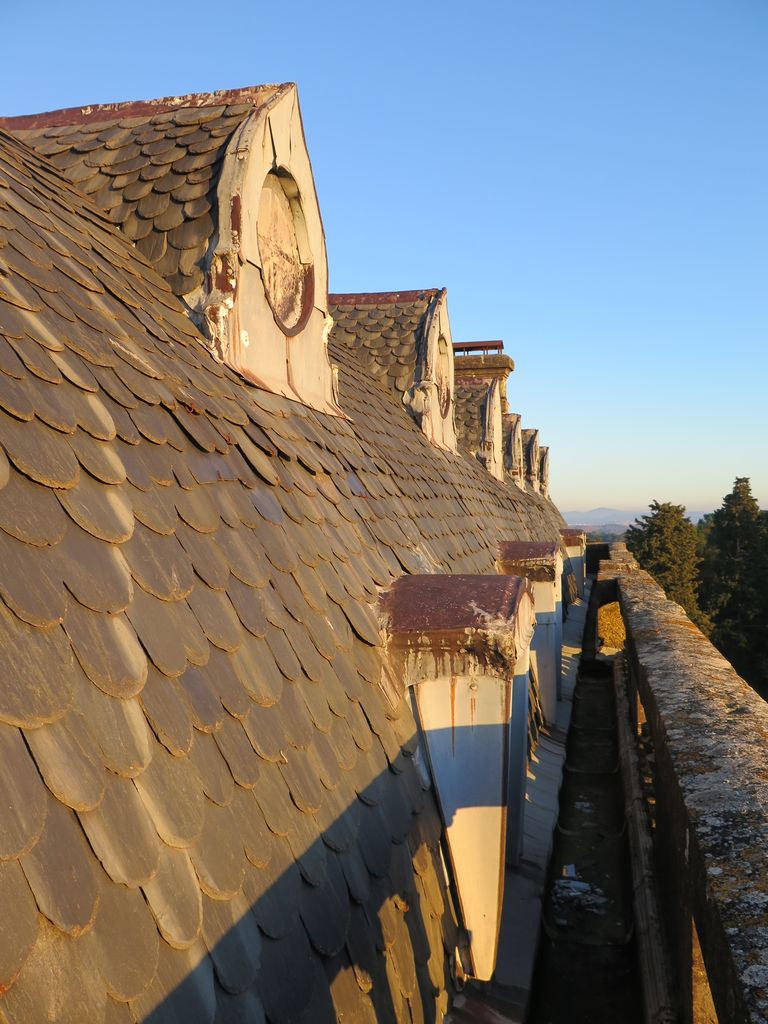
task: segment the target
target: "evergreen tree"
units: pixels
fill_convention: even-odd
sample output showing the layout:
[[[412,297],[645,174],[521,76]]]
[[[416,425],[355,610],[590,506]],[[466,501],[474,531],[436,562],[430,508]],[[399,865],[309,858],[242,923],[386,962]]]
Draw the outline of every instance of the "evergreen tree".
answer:
[[[714,557],[715,548],[712,542],[712,531],[714,523],[714,513],[705,513],[696,525],[697,545],[697,551],[699,559],[699,575],[700,579],[699,592],[699,602],[701,607],[711,619],[712,615],[713,605],[710,582],[715,576]]]
[[[702,531],[705,543],[702,570],[702,601],[713,620],[712,640],[745,679],[764,693],[768,693],[768,528],[765,517],[752,493],[749,478],[736,478],[732,492],[724,498],[723,505],[709,517],[711,521]]]
[[[709,632],[710,624],[708,618],[701,610],[698,600],[698,568],[700,557],[697,551],[697,533],[695,527],[685,516],[685,507],[668,503],[660,503],[654,500],[649,507],[651,512],[637,520],[626,530],[626,544],[643,568],[649,572],[664,590],[668,598],[682,605],[689,617],[705,632]]]

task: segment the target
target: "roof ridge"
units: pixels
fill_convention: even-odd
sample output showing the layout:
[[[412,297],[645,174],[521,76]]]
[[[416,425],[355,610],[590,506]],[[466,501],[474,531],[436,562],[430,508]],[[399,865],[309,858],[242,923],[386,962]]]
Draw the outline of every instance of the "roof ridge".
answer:
[[[270,93],[290,87],[294,83],[279,83],[248,86],[236,89],[194,93],[143,100],[134,100],[92,105],[75,106],[51,111],[0,118],[0,126],[15,130],[22,130],[47,127],[52,127],[120,118],[158,114],[181,108],[217,106],[222,104],[249,103],[255,105],[263,100],[266,92]]]
[[[373,305],[384,302],[390,303],[415,301],[419,299],[433,298],[444,291],[444,288],[435,287],[431,288],[402,291],[368,292],[360,293],[329,293],[328,298],[329,304],[340,306],[353,306],[359,304],[369,304]]]

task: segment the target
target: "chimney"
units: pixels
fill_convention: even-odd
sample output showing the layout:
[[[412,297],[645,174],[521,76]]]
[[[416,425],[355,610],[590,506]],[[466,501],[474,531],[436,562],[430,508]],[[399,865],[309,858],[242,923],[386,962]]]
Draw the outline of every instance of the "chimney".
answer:
[[[501,401],[502,417],[509,412],[506,390],[507,379],[514,368],[514,361],[503,353],[503,341],[499,340],[454,343],[454,370],[456,382],[469,379],[482,380],[489,386],[496,380],[498,381]]]

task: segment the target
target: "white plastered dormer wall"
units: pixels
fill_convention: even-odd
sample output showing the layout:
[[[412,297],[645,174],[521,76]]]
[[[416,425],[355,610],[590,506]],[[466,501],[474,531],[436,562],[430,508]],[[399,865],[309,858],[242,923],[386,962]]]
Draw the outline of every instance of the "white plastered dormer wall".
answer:
[[[414,387],[404,395],[403,400],[417,417],[422,430],[431,443],[448,451],[456,452],[457,442],[454,415],[455,380],[454,375],[453,346],[447,304],[447,294],[444,288],[432,301],[423,331],[421,349],[418,356]]]
[[[539,450],[539,480],[540,492],[545,498],[549,498],[549,485],[550,465],[549,446],[542,446]]]
[[[523,444],[525,456],[525,477],[527,486],[531,488],[535,493],[539,493],[540,489],[539,470],[540,470],[539,459],[539,449],[538,430],[534,429],[524,429],[522,433],[523,435]]]
[[[521,420],[521,415],[516,413],[508,413],[505,418],[507,423],[507,440],[505,454],[506,469],[515,485],[524,490],[525,486],[524,471],[524,461]]]
[[[325,237],[294,84],[283,86],[247,119],[228,145],[218,187],[218,236],[211,259],[204,312],[206,327],[218,357],[256,384],[324,412],[339,414],[334,373],[327,354],[327,339],[332,322],[328,314],[328,279]]]
[[[423,786],[433,786],[442,817],[445,864],[464,930],[459,952],[470,975],[488,981],[494,972],[502,912],[505,854],[518,858],[523,836],[523,814],[528,755],[528,707],[530,651],[535,621],[532,584],[522,578],[490,573],[486,575],[402,575],[380,597],[380,619],[385,655],[381,679],[385,694],[401,695],[407,690],[416,717]]]
[[[504,476],[503,433],[500,384],[498,379],[494,379],[489,386],[485,399],[483,413],[483,438],[480,453],[480,457],[489,473],[497,479],[502,480]]]

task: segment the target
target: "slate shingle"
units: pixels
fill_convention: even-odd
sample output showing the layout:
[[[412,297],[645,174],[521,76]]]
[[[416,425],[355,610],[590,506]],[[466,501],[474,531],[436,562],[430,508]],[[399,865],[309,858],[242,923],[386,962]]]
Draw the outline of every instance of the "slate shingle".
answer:
[[[334,319],[332,338],[334,345],[355,353],[357,363],[387,388],[401,396],[414,382],[414,376],[425,341],[424,332],[430,308],[441,293],[439,289],[429,289],[421,291],[363,294],[359,295],[329,294],[329,313]]]
[[[107,125],[46,130],[44,148],[74,182],[0,130],[0,378],[9,408],[0,415],[0,531],[18,557],[0,571],[0,739],[12,780],[12,806],[0,808],[1,896],[21,922],[14,941],[0,933],[0,970],[8,984],[0,1009],[10,1021],[164,1019],[226,1020],[265,1009],[271,1022],[333,1010],[354,1019],[432,1016],[446,1002],[447,950],[455,945],[438,849],[439,819],[431,792],[423,791],[412,759],[414,723],[407,705],[391,706],[379,686],[382,665],[373,606],[379,588],[403,571],[492,572],[498,540],[550,538],[551,521],[540,503],[491,479],[480,465],[431,447],[391,390],[374,379],[358,350],[334,344],[347,420],[323,416],[245,384],[213,358],[171,289],[129,243],[149,236],[138,203],[151,194],[186,203],[184,224],[207,220],[198,187],[213,179],[216,154],[250,107],[164,112],[148,122],[125,115]],[[398,391],[415,350],[377,315],[369,320],[379,334],[387,379]],[[153,220],[149,231],[166,233],[164,258],[180,235]],[[33,595],[23,574],[30,565],[42,583]],[[415,301],[407,329],[415,332],[424,310]],[[80,195],[85,181],[106,215]],[[36,733],[27,748],[17,727]],[[179,255],[181,277],[195,277]]]
[[[199,97],[183,97],[142,104],[116,104],[20,118],[0,119],[0,125],[10,130],[59,169],[121,229],[178,296],[189,296],[203,284],[207,251],[215,229],[216,186],[227,144],[246,118],[279,90],[279,85],[235,91],[214,106],[199,104]]]
[[[455,393],[455,415],[457,439],[459,446],[473,457],[481,448],[484,433],[483,424],[484,405],[489,391],[489,381],[463,378],[457,382]]]

